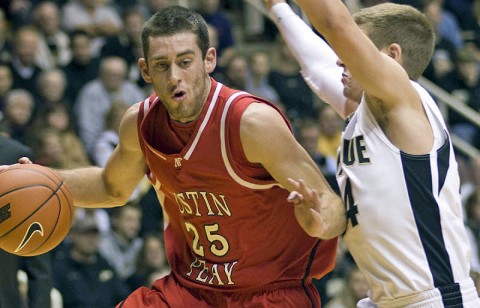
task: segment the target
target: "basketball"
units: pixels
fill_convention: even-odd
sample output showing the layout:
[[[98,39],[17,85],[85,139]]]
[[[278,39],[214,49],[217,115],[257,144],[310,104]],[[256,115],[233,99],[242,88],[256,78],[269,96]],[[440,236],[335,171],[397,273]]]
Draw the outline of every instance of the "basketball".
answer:
[[[72,196],[62,179],[49,168],[34,164],[17,164],[11,166],[0,173],[0,248],[10,253],[21,256],[35,256],[48,252],[57,246],[69,232],[73,217],[74,209]]]

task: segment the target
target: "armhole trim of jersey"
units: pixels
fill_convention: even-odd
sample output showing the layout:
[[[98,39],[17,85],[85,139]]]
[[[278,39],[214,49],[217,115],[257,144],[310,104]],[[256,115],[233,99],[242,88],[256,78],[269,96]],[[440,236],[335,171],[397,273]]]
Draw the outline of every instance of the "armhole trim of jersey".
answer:
[[[225,105],[221,118],[220,136],[221,150],[222,157],[226,168],[228,172],[232,179],[242,186],[252,189],[269,189],[275,186],[279,186],[279,183],[265,184],[257,184],[249,182],[241,178],[234,170],[230,162],[227,154],[226,143],[226,137],[225,139],[226,131],[226,118],[228,111],[233,103],[239,96],[244,95],[250,95],[246,92],[240,91],[242,92],[237,92],[230,96]]]

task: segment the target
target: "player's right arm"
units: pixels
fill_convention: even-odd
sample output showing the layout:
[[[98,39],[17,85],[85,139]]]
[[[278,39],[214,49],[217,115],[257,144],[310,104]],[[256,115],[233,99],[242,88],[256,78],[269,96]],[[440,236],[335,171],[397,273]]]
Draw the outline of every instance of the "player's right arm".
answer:
[[[105,168],[93,167],[69,170],[62,170],[58,171],[59,175],[64,179],[67,186],[71,192],[75,201],[75,206],[86,207],[112,207],[125,204],[140,180],[144,176],[146,168],[146,163],[139,143],[137,131],[137,121],[139,104],[135,104],[128,109],[124,116],[120,125],[119,134],[119,143],[108,160]]]
[[[342,69],[336,63],[338,57],[328,44],[316,34],[312,30],[291,8],[284,0],[264,0],[265,5],[270,12],[270,16],[276,25],[285,42],[292,54],[299,63],[301,67],[301,73],[304,79],[317,96],[333,107],[342,118],[346,118],[351,113],[358,107],[358,102],[348,100],[343,94],[343,86],[341,82],[342,74]]]
[[[412,84],[406,71],[401,65],[402,61],[408,56],[398,43],[392,43],[379,50],[366,34],[373,25],[365,24],[360,29],[341,0],[296,0],[306,13],[315,28],[324,36],[345,66],[364,91],[366,104],[390,142],[405,153],[420,155],[428,153],[432,149],[433,141],[433,134],[431,126],[418,93]]]

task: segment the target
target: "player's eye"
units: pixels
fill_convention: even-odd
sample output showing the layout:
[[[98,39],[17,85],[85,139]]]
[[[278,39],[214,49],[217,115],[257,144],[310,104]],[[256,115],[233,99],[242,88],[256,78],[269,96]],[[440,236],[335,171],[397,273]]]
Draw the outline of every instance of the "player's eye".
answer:
[[[192,62],[192,60],[188,59],[184,59],[186,60],[182,60],[180,63],[181,66],[184,67],[188,67]]]
[[[166,63],[157,63],[156,66],[158,69],[163,70],[167,70],[169,67],[170,66]]]

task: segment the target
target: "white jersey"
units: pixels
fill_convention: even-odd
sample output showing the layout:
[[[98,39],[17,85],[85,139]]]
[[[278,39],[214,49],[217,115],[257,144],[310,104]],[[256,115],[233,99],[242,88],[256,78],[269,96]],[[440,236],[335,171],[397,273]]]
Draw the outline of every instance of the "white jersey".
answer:
[[[443,119],[437,106],[426,90],[416,83],[412,82],[420,96],[434,133],[435,145],[428,155],[408,155],[390,143],[363,100],[351,118],[347,120],[340,147],[337,178],[347,211],[348,224],[344,239],[353,257],[366,276],[371,290],[371,301],[377,305],[391,307],[412,295],[435,291],[445,307],[461,307],[463,285],[472,286],[469,276],[470,251],[463,221],[458,171],[452,145]],[[405,301],[399,306],[407,306]],[[434,305],[429,307],[442,307]]]

